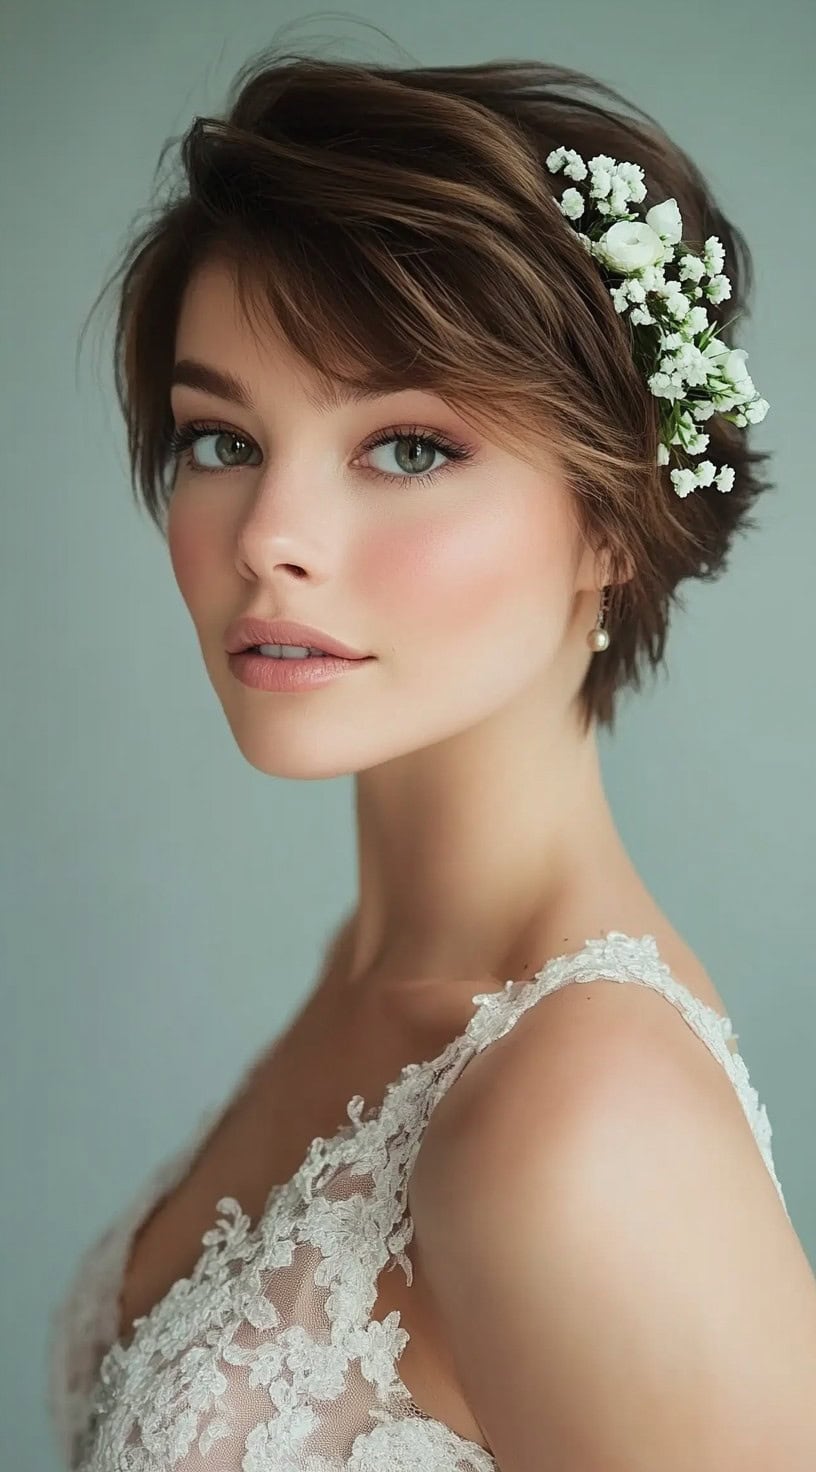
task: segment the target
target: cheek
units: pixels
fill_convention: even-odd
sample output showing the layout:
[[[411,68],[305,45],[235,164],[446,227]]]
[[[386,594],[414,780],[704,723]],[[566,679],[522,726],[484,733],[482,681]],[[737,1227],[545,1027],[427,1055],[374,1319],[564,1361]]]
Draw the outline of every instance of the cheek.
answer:
[[[167,522],[167,540],[170,559],[176,581],[184,600],[191,609],[195,607],[197,592],[211,586],[210,562],[215,562],[215,549],[217,545],[213,532],[200,512],[194,516],[186,514],[183,497],[177,493],[170,503]]]
[[[357,571],[371,591],[372,604],[384,610],[387,622],[400,631],[432,637],[437,643],[470,640],[481,630],[485,636],[513,636],[526,609],[541,611],[544,607],[548,560],[553,560],[547,537],[518,506],[497,511],[495,499],[490,506],[463,512],[460,506],[455,519],[428,521],[380,531],[366,544],[365,564]]]

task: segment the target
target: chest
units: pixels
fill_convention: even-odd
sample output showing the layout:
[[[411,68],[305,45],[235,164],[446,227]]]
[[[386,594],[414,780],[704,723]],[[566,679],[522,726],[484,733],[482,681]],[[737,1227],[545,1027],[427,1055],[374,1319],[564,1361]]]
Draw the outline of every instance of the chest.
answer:
[[[124,1345],[131,1343],[134,1319],[147,1314],[180,1277],[189,1277],[202,1253],[202,1237],[214,1224],[220,1197],[234,1196],[254,1226],[262,1215],[272,1187],[291,1180],[315,1137],[330,1138],[347,1119],[346,1106],[353,1094],[362,1093],[367,1105],[378,1103],[405,1063],[433,1057],[445,1046],[446,1036],[413,1037],[387,1031],[366,1039],[358,1029],[334,1037],[329,1051],[310,1026],[301,1022],[273,1046],[207,1138],[184,1177],[148,1211],[132,1239],[122,1279],[119,1301],[119,1327]],[[400,1373],[420,1414],[440,1420],[461,1435],[486,1446],[481,1430],[469,1409],[422,1270],[415,1239],[406,1250],[415,1272],[410,1287],[400,1269],[381,1271],[371,1318],[380,1322],[396,1309],[409,1338],[400,1360]]]

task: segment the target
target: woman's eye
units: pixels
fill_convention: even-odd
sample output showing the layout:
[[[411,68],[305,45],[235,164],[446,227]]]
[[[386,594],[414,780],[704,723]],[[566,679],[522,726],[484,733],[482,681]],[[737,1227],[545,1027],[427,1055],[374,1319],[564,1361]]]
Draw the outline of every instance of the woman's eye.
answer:
[[[419,479],[442,468],[440,464],[434,462],[439,455],[444,462],[453,458],[453,452],[445,449],[435,438],[418,435],[390,435],[370,446],[366,452],[367,457],[384,451],[379,467],[375,462],[374,469],[390,478]]]
[[[185,463],[195,470],[216,471],[234,468],[241,468],[249,463],[246,456],[253,448],[249,441],[236,432],[224,429],[210,429],[187,425],[173,431],[170,442],[171,453],[178,457],[184,452]],[[199,455],[206,441],[215,441],[206,450],[200,460]],[[208,455],[214,455],[215,463],[206,459]],[[260,451],[259,458],[255,463],[260,463]]]
[[[372,465],[369,471],[382,480],[406,484],[410,481],[424,482],[453,467],[455,462],[470,460],[475,452],[463,445],[454,443],[435,432],[390,429],[368,444],[363,452],[365,458],[380,453],[381,463]],[[175,460],[182,460],[193,472],[218,473],[261,463],[261,452],[241,433],[224,427],[187,423],[171,430],[168,442],[169,452]],[[258,457],[254,461],[247,457],[254,454]],[[433,463],[441,456],[442,463]]]

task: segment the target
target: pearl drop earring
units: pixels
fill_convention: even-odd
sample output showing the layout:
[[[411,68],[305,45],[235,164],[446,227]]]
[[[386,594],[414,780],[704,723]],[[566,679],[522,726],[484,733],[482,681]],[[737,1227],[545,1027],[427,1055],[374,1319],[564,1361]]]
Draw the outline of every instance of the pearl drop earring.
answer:
[[[603,651],[609,646],[610,640],[609,633],[604,626],[604,621],[609,599],[609,587],[603,587],[601,601],[595,626],[587,636],[587,646],[595,652]]]

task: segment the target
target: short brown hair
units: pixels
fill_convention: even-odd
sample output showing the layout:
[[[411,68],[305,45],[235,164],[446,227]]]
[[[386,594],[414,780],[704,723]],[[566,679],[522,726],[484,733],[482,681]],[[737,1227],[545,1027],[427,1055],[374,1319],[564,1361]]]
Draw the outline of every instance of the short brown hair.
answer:
[[[724,568],[734,533],[757,526],[748,509],[770,482],[757,475],[768,455],[747,448],[747,431],[715,413],[705,424],[708,460],[735,468],[731,492],[705,487],[682,499],[672,489],[669,466],[657,466],[658,405],[635,361],[630,321],[616,312],[608,285],[556,204],[569,180],[546,171],[545,159],[561,144],[589,159],[598,151],[642,166],[647,193],[642,210],[673,196],[681,210],[684,244],[700,252],[711,233],[722,241],[731,297],[706,307],[721,339],[734,347],[729,322],[746,310],[753,265],[744,237],[719,209],[699,169],[648,115],[606,84],[573,69],[531,61],[500,61],[455,67],[387,67],[270,50],[240,68],[223,118],[196,118],[181,140],[182,183],[133,240],[105,291],[121,277],[115,343],[115,388],[126,422],[133,489],[163,534],[172,485],[170,383],[181,294],[195,267],[217,257],[232,267],[244,313],[267,310],[318,376],[383,390],[420,386],[460,405],[501,444],[526,457],[535,441],[560,457],[583,538],[609,556],[608,649],[591,657],[578,697],[584,732],[594,719],[612,730],[618,689],[641,686],[641,666],[662,661],[671,600],[683,578],[713,578]]]

